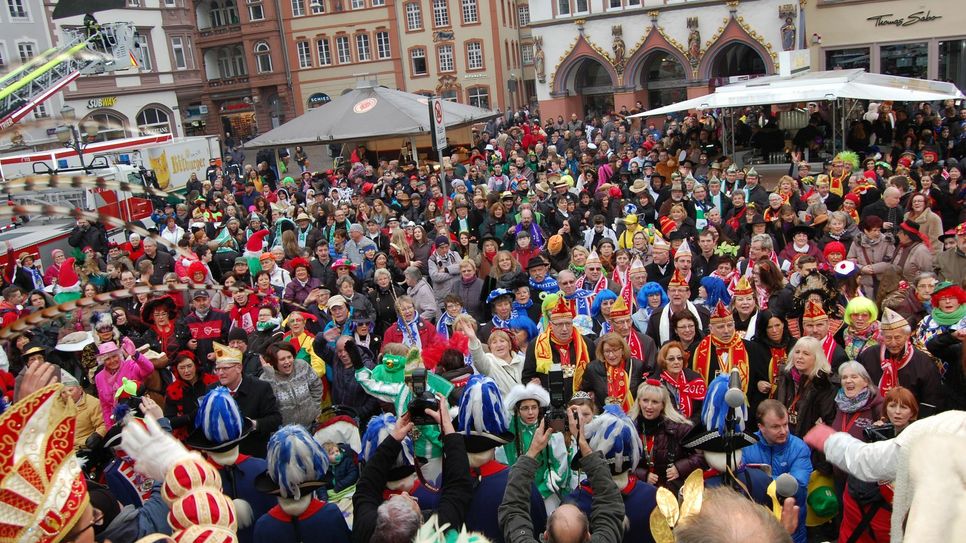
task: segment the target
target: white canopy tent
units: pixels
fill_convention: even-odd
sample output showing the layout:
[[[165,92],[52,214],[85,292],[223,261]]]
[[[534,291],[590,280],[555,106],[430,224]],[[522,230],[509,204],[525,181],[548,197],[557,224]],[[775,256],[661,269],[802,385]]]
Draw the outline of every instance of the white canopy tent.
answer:
[[[952,99],[964,100],[966,96],[952,83],[870,73],[860,69],[813,72],[805,72],[789,76],[768,76],[735,83],[717,88],[714,93],[637,114],[629,117],[650,117],[690,110],[733,108],[760,105],[826,101],[834,101],[840,99],[852,99],[876,101],[932,102]]]

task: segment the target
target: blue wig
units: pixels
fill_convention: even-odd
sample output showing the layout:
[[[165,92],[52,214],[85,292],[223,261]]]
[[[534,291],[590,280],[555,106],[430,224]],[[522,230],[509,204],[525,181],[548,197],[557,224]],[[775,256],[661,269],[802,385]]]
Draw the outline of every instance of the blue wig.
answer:
[[[705,304],[706,307],[713,308],[717,306],[718,301],[723,302],[726,306],[730,305],[732,297],[728,290],[726,285],[722,279],[714,276],[706,276],[701,278],[700,285],[704,287],[708,295]]]
[[[241,436],[244,426],[244,421],[237,404],[227,388],[222,385],[205,394],[200,401],[198,410],[195,419],[195,426],[201,429],[206,438],[215,443],[226,443],[237,439]]]
[[[644,284],[637,294],[637,302],[639,307],[644,308],[649,306],[648,301],[648,297],[653,294],[660,294],[661,298],[661,307],[665,306],[670,301],[665,290],[659,283],[651,281]]]
[[[524,312],[510,319],[509,324],[509,328],[512,330],[525,330],[527,333],[528,341],[532,341],[539,333],[537,326],[533,322]]]
[[[605,300],[616,300],[618,296],[612,291],[608,289],[604,289],[596,295],[591,308],[592,316],[596,318],[600,317],[601,306]]]
[[[307,482],[323,481],[329,466],[328,456],[317,441],[300,425],[286,425],[274,433],[268,443],[266,460],[268,476],[278,485],[282,498],[301,499],[300,485]]]

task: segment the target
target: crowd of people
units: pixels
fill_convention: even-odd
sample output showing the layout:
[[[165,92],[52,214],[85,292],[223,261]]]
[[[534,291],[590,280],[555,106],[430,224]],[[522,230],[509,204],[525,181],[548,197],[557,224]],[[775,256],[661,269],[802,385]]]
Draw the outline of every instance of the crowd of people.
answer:
[[[966,337],[966,189],[960,164],[966,145],[966,108],[877,105],[877,143],[833,156],[816,172],[796,149],[788,174],[768,179],[720,154],[718,126],[709,115],[669,119],[659,128],[616,113],[593,119],[539,119],[525,111],[495,119],[474,132],[474,141],[434,166],[373,158],[360,146],[346,167],[314,173],[287,158],[248,165],[213,160],[205,179],[189,178],[185,199],[158,200],[152,237],[130,234],[111,242],[102,226],[81,219],[70,236],[73,255],[56,250],[45,267],[8,247],[0,314],[2,327],[30,315],[46,315],[10,339],[0,374],[9,420],[38,420],[37,425],[0,425],[22,443],[39,438],[64,464],[44,477],[62,498],[29,513],[54,516],[36,525],[0,512],[0,525],[46,531],[36,540],[133,542],[152,533],[175,534],[179,541],[309,541],[314,531],[333,541],[390,542],[442,540],[466,530],[492,541],[669,541],[651,522],[662,492],[689,495],[696,480],[718,487],[704,512],[682,519],[674,532],[679,541],[704,540],[713,514],[777,541],[883,542],[896,534],[891,480],[862,480],[837,448],[894,439],[920,419],[943,421],[966,406],[962,342]],[[47,309],[79,298],[91,299],[49,319]],[[2,492],[22,493],[16,481],[3,474]],[[810,126],[828,123],[815,111]]]

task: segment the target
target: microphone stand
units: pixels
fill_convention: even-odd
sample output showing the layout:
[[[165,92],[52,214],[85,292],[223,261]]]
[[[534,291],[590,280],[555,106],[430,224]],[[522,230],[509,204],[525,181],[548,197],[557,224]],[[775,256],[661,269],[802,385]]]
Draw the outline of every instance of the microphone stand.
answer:
[[[725,445],[726,463],[726,469],[722,476],[722,484],[729,486],[733,489],[740,492],[739,486],[734,476],[733,467],[735,456],[734,442],[735,434],[735,427],[736,423],[735,418],[734,408],[729,407],[726,417]]]

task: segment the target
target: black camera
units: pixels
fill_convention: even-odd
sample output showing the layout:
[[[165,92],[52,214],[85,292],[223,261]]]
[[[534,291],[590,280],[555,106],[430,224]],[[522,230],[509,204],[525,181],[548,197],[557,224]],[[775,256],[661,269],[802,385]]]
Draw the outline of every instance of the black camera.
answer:
[[[548,372],[548,378],[549,384],[548,389],[550,397],[550,406],[545,415],[545,425],[557,432],[563,432],[567,426],[567,421],[566,404],[568,400],[565,393],[565,383],[562,369],[558,366]]]
[[[427,384],[428,376],[426,368],[419,368],[414,370],[406,379],[412,391],[412,396],[407,408],[411,420],[414,425],[427,425],[436,424],[436,421],[425,412],[428,410],[438,411],[440,408],[440,403],[437,397],[429,390]]]
[[[871,443],[888,440],[894,438],[896,435],[894,424],[889,423],[877,426],[870,426],[863,429],[863,434],[865,441]]]

